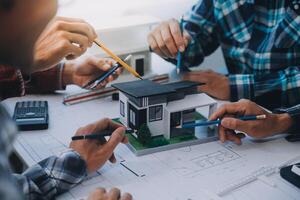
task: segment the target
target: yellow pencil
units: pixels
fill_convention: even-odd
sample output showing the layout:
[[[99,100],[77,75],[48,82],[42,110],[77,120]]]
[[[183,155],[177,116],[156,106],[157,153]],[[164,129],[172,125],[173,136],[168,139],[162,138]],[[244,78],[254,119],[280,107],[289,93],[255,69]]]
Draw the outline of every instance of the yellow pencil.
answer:
[[[102,49],[110,56],[116,61],[121,64],[124,68],[136,77],[142,80],[143,80],[141,76],[131,67],[120,58],[117,56],[106,47],[99,39],[95,39],[94,42],[97,45]]]

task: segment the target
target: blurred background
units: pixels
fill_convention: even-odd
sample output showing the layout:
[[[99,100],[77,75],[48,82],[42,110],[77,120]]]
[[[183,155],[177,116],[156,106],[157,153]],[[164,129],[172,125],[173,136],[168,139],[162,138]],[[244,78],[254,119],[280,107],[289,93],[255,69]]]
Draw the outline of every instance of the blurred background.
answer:
[[[136,25],[143,23],[159,22],[163,20],[167,20],[171,18],[178,18],[189,10],[193,5],[200,0],[125,0],[127,1],[121,0],[59,0],[59,7],[58,16],[81,18],[85,20],[94,26],[96,30],[101,30]],[[201,69],[205,69],[209,68],[222,73],[226,73],[223,57],[220,49],[212,55],[208,57],[200,67]],[[160,62],[158,57],[153,54],[153,67],[159,67],[155,64]],[[170,65],[165,67],[171,67]]]

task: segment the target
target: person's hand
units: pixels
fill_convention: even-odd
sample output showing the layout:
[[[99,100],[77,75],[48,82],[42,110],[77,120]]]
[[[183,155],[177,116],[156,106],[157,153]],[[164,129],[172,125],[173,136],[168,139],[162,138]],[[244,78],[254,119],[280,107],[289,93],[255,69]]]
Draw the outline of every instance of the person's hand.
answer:
[[[75,136],[81,135],[85,135],[93,133],[94,134],[103,130],[114,130],[114,131],[107,143],[103,143],[97,140],[84,140],[72,141],[70,144],[70,148],[74,150],[79,153],[81,157],[86,163],[88,172],[93,172],[97,170],[104,165],[107,160],[109,160],[113,163],[115,163],[116,159],[113,153],[114,149],[116,148],[119,143],[127,143],[128,141],[127,137],[124,135],[126,128],[121,125],[116,123],[109,119],[103,119],[79,129],[76,133]]]
[[[87,48],[92,46],[93,42],[97,35],[93,27],[84,21],[80,19],[68,18],[60,17],[56,17],[47,27],[41,35],[38,40],[35,46],[35,50],[33,71],[39,71],[48,69],[57,64],[64,58],[69,59],[74,59],[86,52]]]
[[[190,40],[190,36],[187,32],[183,32],[183,35],[180,29],[180,27],[179,22],[175,19],[171,19],[171,20],[163,22],[150,32],[147,39],[150,47],[155,53],[164,58],[175,58],[178,52],[178,51],[183,52],[184,52]]]
[[[221,141],[224,142],[227,140],[235,142],[237,144],[241,144],[241,138],[242,134],[236,134],[236,130],[245,133],[250,136],[256,138],[263,138],[277,134],[283,133],[288,130],[292,123],[291,117],[287,114],[276,114],[270,113],[265,110],[255,103],[248,100],[241,100],[235,103],[225,104],[214,113],[210,118],[210,120],[222,119],[221,124],[219,127],[219,136]],[[235,118],[239,117],[247,115],[266,115],[266,119],[250,121],[243,121]]]
[[[119,189],[115,188],[111,189],[108,193],[104,188],[99,188],[95,190],[90,194],[90,195],[87,200],[132,200],[132,196],[128,193],[121,194],[121,191]]]
[[[98,58],[94,56],[86,58],[82,61],[70,61],[65,63],[65,65],[63,73],[63,84],[64,86],[72,84],[78,85],[78,86],[82,87],[92,80],[100,76],[105,73],[112,67],[114,63],[112,60],[108,59]],[[119,68],[114,74],[110,76],[97,87],[97,89],[104,87],[108,83],[114,80],[121,74],[123,68]]]
[[[196,82],[204,83],[205,84],[200,86],[199,85],[198,90],[207,94],[215,98],[222,100],[229,100],[230,98],[230,88],[229,79],[225,76],[223,75],[210,70],[206,70],[208,71],[203,71],[191,72],[184,74],[183,78],[184,80],[188,80]]]

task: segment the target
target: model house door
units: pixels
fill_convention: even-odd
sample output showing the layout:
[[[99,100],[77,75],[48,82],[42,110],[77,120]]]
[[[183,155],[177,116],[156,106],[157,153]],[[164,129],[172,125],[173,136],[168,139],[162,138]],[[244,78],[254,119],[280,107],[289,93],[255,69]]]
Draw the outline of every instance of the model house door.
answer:
[[[182,112],[174,112],[176,113],[171,113],[170,125],[172,129],[173,128],[177,126],[180,126],[181,125],[182,117]]]
[[[129,128],[133,129],[134,130],[138,130],[142,124],[148,123],[147,122],[147,111],[148,110],[144,109],[139,110],[134,107],[134,106],[129,103],[128,106],[128,114]]]

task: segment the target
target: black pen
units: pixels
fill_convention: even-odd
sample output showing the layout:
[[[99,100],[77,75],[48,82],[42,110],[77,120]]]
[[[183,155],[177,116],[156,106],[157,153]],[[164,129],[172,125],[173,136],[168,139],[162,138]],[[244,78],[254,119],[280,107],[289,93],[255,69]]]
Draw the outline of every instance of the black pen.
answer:
[[[114,131],[110,130],[104,130],[98,133],[96,133],[84,135],[73,136],[72,139],[72,141],[82,140],[93,139],[98,140],[102,140],[107,136],[111,136]],[[131,130],[126,130],[126,134],[134,132]]]
[[[110,70],[103,75],[100,75],[102,76],[95,78],[97,79],[92,80],[85,85],[84,86],[83,88],[87,88],[90,87],[91,89],[95,89],[98,85],[111,75],[118,69],[122,66],[121,65],[120,63],[116,63]],[[130,60],[132,56],[133,55],[129,55],[125,58],[124,62],[126,62]]]

